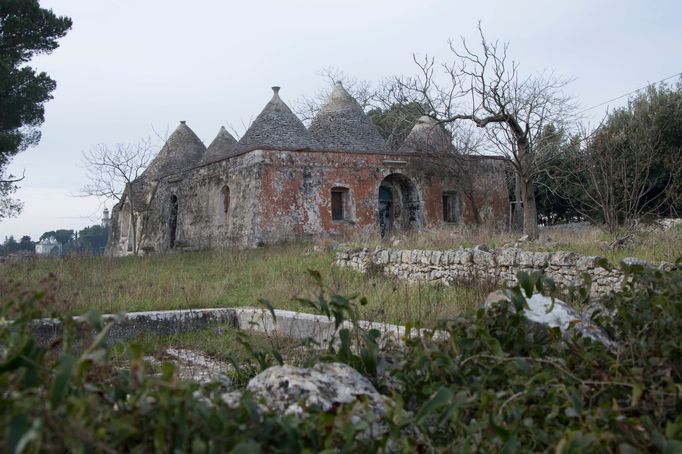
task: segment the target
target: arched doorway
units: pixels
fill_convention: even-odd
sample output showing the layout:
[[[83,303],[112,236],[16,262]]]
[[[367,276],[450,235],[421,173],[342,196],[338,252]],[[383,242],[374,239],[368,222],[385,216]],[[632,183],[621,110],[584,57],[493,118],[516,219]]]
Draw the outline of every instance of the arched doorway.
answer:
[[[423,219],[422,206],[417,189],[410,179],[404,175],[400,174],[390,174],[382,180],[378,192],[378,219],[381,235],[383,236],[392,231],[404,231],[412,229],[420,229],[424,223]]]

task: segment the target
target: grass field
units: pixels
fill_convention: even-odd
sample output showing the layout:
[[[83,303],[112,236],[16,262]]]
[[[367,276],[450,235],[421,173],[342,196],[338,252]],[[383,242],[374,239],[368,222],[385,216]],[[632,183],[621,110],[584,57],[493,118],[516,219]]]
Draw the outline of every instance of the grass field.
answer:
[[[257,306],[260,298],[269,300],[278,309],[306,310],[305,306],[293,300],[298,297],[316,299],[319,292],[314,281],[308,274],[308,269],[321,272],[327,291],[347,296],[358,294],[366,297],[370,303],[360,309],[362,318],[401,324],[410,321],[429,325],[441,318],[453,315],[480,304],[491,289],[484,286],[450,287],[423,285],[409,285],[381,276],[368,276],[333,266],[334,254],[306,244],[290,244],[247,250],[206,251],[158,256],[113,258],[99,257],[77,257],[60,260],[36,260],[0,268],[0,291],[5,296],[24,290],[45,289],[49,308],[64,314],[79,314],[93,308],[108,313],[123,311],[216,307]]]
[[[81,314],[92,308],[108,313],[123,311],[216,307],[257,306],[260,298],[269,300],[277,309],[308,310],[294,299],[299,297],[315,299],[319,291],[307,270],[316,270],[321,273],[327,291],[347,296],[358,295],[365,296],[370,304],[361,308],[361,318],[392,323],[420,322],[424,326],[430,326],[438,320],[477,307],[492,289],[484,285],[443,287],[425,284],[408,284],[382,276],[361,274],[333,266],[334,254],[322,245],[304,244],[286,244],[249,250],[208,251],[141,257],[108,258],[104,257],[77,257],[34,260],[0,267],[0,293],[5,299],[23,291],[45,290],[47,309],[64,314]],[[682,253],[682,225],[665,232],[646,232],[638,234],[630,247],[610,252],[604,245],[609,239],[596,229],[562,230],[546,230],[538,242],[518,243],[520,247],[538,250],[572,250],[584,254],[605,256],[615,263],[628,255],[655,261],[673,261]],[[453,248],[485,243],[494,248],[514,242],[515,236],[469,229],[433,231],[401,238],[397,248]],[[373,246],[378,243],[365,241],[363,245]]]

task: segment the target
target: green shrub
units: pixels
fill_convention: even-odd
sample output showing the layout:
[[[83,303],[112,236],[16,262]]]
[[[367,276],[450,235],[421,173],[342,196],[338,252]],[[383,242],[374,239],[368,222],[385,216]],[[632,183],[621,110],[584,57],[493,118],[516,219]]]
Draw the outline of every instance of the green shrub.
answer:
[[[76,343],[75,326],[66,319],[66,334],[63,341],[46,347],[37,346],[28,328],[44,295],[36,294],[2,303],[0,318],[14,320],[0,326],[0,419],[3,447],[10,452],[64,451],[131,452],[300,452],[305,451],[376,452],[390,444],[396,451],[413,452],[429,447],[446,452],[502,452],[535,451],[575,452],[644,451],[680,452],[682,441],[682,275],[679,268],[666,272],[635,267],[626,268],[629,278],[625,289],[610,296],[593,316],[620,346],[615,353],[576,332],[572,337],[526,321],[522,313],[526,301],[520,288],[512,289],[513,299],[472,314],[442,321],[438,328],[450,334],[446,341],[431,335],[407,339],[403,348],[381,346],[377,332],[341,328],[338,340],[311,352],[309,362],[329,360],[346,362],[370,378],[378,388],[397,402],[387,421],[388,432],[382,437],[361,437],[369,421],[357,418],[351,405],[339,408],[332,414],[312,411],[304,418],[260,413],[252,396],[245,392],[238,409],[223,405],[217,384],[200,389],[196,384],[178,382],[171,363],[164,364],[159,373],[150,370],[139,345],[129,344],[126,367],[112,365],[103,333],[108,329],[94,313],[89,318],[99,334],[86,349]],[[344,320],[356,321],[363,300],[321,292],[319,299],[301,301],[334,319],[339,327]],[[250,348],[261,368],[282,360],[274,349]],[[404,436],[406,427],[417,427],[423,436],[422,442]],[[250,350],[247,334],[239,339]],[[321,276],[312,274],[322,289]],[[540,278],[533,285],[546,288]]]

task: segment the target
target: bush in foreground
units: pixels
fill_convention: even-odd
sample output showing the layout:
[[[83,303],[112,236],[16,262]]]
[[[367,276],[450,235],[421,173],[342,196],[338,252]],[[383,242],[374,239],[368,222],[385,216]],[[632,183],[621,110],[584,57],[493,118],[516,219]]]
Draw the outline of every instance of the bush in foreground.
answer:
[[[44,294],[31,294],[2,304],[0,317],[14,321],[0,326],[0,419],[3,447],[10,452],[64,451],[127,452],[295,452],[310,451],[371,452],[386,449],[408,452],[421,450],[503,452],[554,450],[558,452],[645,451],[680,452],[682,445],[682,271],[678,268],[667,272],[633,267],[625,269],[631,279],[625,288],[607,299],[593,317],[619,345],[616,353],[578,333],[567,337],[556,330],[528,323],[521,313],[530,289],[514,288],[512,302],[502,302],[469,315],[442,321],[439,328],[450,333],[448,340],[426,337],[406,339],[404,347],[379,346],[377,331],[363,333],[341,329],[338,342],[310,352],[309,364],[319,361],[344,361],[371,379],[377,388],[397,402],[385,422],[387,429],[381,437],[366,437],[369,421],[355,417],[353,406],[342,406],[327,414],[310,408],[304,417],[264,414],[251,394],[245,392],[237,408],[224,405],[218,385],[201,388],[194,384],[177,382],[172,364],[164,364],[159,371],[151,371],[138,344],[128,345],[129,360],[123,368],[108,361],[109,349],[104,340],[107,328],[95,314],[90,319],[99,334],[85,350],[78,345],[75,326],[67,319],[64,340],[46,347],[37,346],[28,327]],[[339,322],[357,315],[355,299],[321,293],[319,300],[306,302]],[[276,351],[253,348],[252,352],[262,368],[281,359]],[[417,427],[422,436],[420,441],[405,435],[407,427]],[[535,279],[536,290],[547,288],[541,279]]]

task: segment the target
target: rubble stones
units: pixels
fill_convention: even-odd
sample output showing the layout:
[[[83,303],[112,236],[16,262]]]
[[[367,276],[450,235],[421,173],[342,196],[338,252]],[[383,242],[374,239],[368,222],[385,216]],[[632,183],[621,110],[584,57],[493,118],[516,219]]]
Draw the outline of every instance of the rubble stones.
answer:
[[[410,281],[430,281],[450,285],[475,279],[489,282],[494,285],[513,285],[516,281],[516,274],[520,271],[532,272],[539,271],[555,281],[559,287],[566,288],[578,286],[584,283],[583,273],[590,274],[592,281],[591,291],[593,297],[603,296],[611,291],[621,288],[623,281],[623,274],[620,270],[602,268],[598,265],[602,258],[597,256],[585,256],[572,252],[538,252],[522,250],[514,247],[488,251],[486,247],[478,246],[474,248],[464,248],[440,251],[388,249],[378,247],[371,252],[367,249],[341,250],[336,254],[336,264],[366,273],[369,269]],[[643,264],[635,259],[626,259],[631,263]]]

